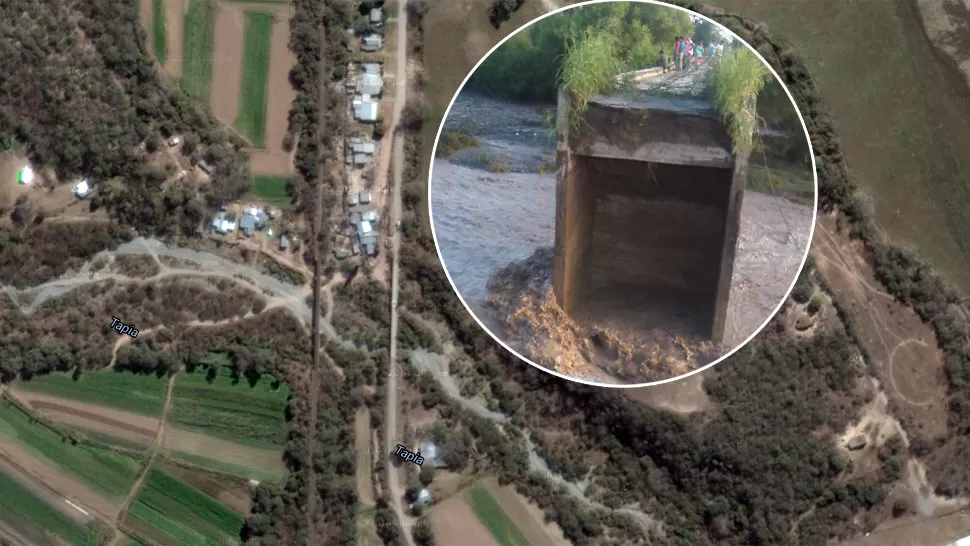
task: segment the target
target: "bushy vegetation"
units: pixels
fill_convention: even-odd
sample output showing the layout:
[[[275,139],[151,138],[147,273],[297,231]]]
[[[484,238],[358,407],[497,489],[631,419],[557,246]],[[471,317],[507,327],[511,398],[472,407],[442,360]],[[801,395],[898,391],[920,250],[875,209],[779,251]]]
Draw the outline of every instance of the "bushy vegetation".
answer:
[[[19,388],[25,391],[34,392],[110,407],[145,415],[156,417],[161,415],[166,391],[166,380],[153,375],[138,374],[120,371],[102,371],[78,374],[73,376],[65,373],[54,373],[37,377],[19,384]]]
[[[554,102],[561,75],[580,93],[605,91],[613,82],[613,77],[622,71],[648,68],[656,65],[660,49],[672,49],[675,36],[701,31],[710,24],[702,21],[692,22],[686,12],[655,5],[630,2],[583,6],[548,17],[512,37],[482,63],[469,80],[468,86],[506,98],[520,100]]]
[[[39,420],[6,397],[0,400],[0,435],[18,443],[35,455],[38,461],[65,472],[111,498],[122,498],[131,488],[141,465],[133,459],[92,443],[78,441],[43,421]]]
[[[753,146],[753,137],[760,121],[756,107],[755,99],[760,94],[771,75],[764,63],[755,55],[745,48],[736,48],[727,54],[714,70],[710,81],[711,89],[715,103],[727,122],[734,153],[740,156],[748,156]]]
[[[139,493],[129,511],[126,519],[127,523],[156,543],[201,544],[239,544],[238,537],[243,524],[243,517],[224,504],[201,491],[159,470],[150,469]]]
[[[286,425],[285,414],[289,392],[288,387],[279,380],[269,375],[250,373],[245,378],[235,374],[228,368],[214,363],[197,367],[194,372],[181,374],[176,378],[170,421],[177,426],[234,442],[270,449],[279,449],[286,443]]]

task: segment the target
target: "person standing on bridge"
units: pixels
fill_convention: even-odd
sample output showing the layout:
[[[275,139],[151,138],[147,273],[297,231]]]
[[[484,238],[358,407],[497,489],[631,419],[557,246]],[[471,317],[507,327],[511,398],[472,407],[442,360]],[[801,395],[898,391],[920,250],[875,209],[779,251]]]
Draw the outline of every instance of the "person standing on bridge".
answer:
[[[680,64],[682,41],[682,37],[676,35],[675,41],[675,45],[673,51],[673,60],[675,70],[680,70]]]
[[[659,53],[659,57],[658,64],[662,69],[662,73],[666,74],[668,70],[668,60],[662,48]]]
[[[705,50],[703,41],[700,41],[695,50],[695,64],[700,67],[703,63],[703,59]]]

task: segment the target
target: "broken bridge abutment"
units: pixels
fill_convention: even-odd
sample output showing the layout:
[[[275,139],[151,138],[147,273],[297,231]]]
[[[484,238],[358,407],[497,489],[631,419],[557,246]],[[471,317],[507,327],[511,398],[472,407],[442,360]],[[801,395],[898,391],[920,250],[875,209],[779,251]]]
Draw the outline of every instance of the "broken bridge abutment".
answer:
[[[647,331],[657,328],[719,343],[723,340],[728,301],[739,232],[741,208],[747,173],[747,158],[736,155],[726,125],[712,104],[697,97],[661,95],[595,97],[577,120],[570,115],[569,94],[559,90],[554,288],[557,303],[570,317],[595,319],[607,313],[635,329]]]

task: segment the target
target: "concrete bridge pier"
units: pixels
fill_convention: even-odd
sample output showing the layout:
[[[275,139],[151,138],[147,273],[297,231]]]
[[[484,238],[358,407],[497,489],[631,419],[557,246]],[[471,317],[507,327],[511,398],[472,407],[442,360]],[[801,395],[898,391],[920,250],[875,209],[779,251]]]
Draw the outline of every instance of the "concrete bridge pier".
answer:
[[[712,104],[698,98],[674,96],[596,97],[579,123],[569,123],[567,94],[560,89],[558,111],[557,173],[554,290],[558,305],[572,317],[644,332],[659,328],[695,339],[705,339],[720,343],[724,336],[727,307],[739,230],[741,208],[747,172],[747,157],[737,157],[723,120]]]

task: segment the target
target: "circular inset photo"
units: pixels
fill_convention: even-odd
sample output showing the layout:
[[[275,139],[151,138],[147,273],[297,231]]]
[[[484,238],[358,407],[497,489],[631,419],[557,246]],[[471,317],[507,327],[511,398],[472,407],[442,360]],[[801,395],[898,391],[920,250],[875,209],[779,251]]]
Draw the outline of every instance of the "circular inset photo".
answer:
[[[817,193],[814,158],[803,119],[777,73],[753,49],[726,28],[689,10],[651,1],[610,1],[579,4],[542,16],[505,39],[482,59],[458,90],[439,129],[429,183],[430,214],[436,245],[450,282],[467,309],[491,336],[521,359],[560,377],[599,386],[635,387],[673,380],[699,371],[729,356],[757,334],[783,305],[805,261],[814,228]]]

